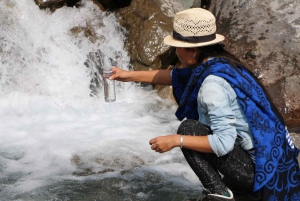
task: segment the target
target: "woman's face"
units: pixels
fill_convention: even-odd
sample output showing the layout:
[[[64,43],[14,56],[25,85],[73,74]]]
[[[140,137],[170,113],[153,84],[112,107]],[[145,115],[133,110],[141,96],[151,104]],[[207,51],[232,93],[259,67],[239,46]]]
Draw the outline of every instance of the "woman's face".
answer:
[[[188,48],[176,47],[176,53],[178,58],[185,68],[186,67],[190,67],[197,66],[198,62],[197,63],[197,59],[199,55],[199,50],[198,52],[197,48]]]

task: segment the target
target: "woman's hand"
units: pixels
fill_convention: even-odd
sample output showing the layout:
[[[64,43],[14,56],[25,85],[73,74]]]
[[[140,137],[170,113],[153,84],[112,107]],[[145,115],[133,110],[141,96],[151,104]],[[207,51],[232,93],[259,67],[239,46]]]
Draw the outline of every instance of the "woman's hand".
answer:
[[[161,153],[169,151],[175,147],[179,146],[180,142],[180,135],[176,134],[175,135],[161,136],[154,138],[149,141],[150,146],[151,144],[151,149],[156,151],[157,152]]]
[[[113,75],[109,77],[111,78],[108,79],[121,81],[123,82],[127,82],[132,80],[128,79],[130,78],[130,71],[128,71],[121,69],[117,67],[113,67],[115,68],[112,68]]]

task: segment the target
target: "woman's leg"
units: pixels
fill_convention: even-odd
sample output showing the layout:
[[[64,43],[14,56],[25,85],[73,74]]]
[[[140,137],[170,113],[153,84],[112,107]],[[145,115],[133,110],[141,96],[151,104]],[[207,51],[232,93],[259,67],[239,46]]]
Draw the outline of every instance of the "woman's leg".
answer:
[[[243,186],[243,189],[247,189],[247,191],[252,191],[254,172],[254,166],[249,155],[243,150],[239,147],[235,146],[233,150],[228,154],[222,157],[218,157],[214,154],[210,154],[198,152],[192,150],[186,149],[182,149],[184,155],[187,161],[195,173],[198,177],[205,188],[214,194],[218,194],[222,195],[227,191],[227,187],[221,178],[219,173],[220,171],[225,178],[229,178],[230,183],[237,184],[233,186]],[[184,135],[197,135],[197,136],[210,134],[209,128],[205,125],[197,121],[193,120],[187,120],[182,122],[178,129],[177,133]]]
[[[254,172],[254,164],[251,158],[247,152],[243,150],[240,146],[234,146],[233,150],[228,154],[222,157],[218,157],[214,154],[207,155],[207,160],[212,164],[217,167],[218,171],[224,176],[222,179],[226,186],[233,190],[243,192],[249,192],[249,193],[253,192]]]

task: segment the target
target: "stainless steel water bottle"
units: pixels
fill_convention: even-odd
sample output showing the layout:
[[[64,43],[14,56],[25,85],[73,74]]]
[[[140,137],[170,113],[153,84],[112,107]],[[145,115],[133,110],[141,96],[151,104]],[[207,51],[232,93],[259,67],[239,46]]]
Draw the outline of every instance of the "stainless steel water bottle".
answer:
[[[112,102],[116,101],[115,84],[114,80],[110,80],[109,78],[113,73],[111,68],[104,68],[103,70],[103,74],[104,90],[104,97],[106,102]]]

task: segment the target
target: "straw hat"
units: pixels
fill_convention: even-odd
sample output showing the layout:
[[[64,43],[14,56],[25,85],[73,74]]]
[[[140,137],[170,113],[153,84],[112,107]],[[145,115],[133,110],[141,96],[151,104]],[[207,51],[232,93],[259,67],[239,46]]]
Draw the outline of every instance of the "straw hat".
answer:
[[[173,36],[169,35],[164,38],[164,43],[171,46],[178,47],[195,47],[206,46],[218,43],[224,40],[224,36],[216,34],[216,20],[213,14],[205,9],[199,8],[192,8],[176,13],[173,22]]]

